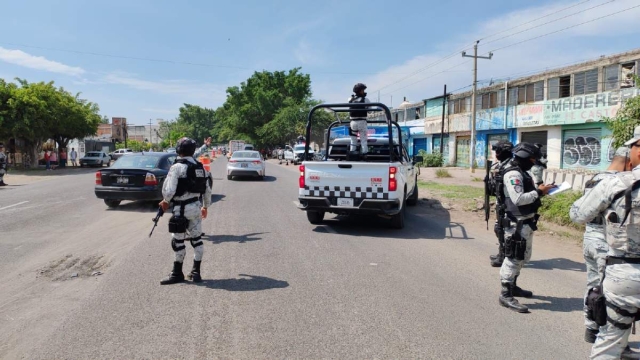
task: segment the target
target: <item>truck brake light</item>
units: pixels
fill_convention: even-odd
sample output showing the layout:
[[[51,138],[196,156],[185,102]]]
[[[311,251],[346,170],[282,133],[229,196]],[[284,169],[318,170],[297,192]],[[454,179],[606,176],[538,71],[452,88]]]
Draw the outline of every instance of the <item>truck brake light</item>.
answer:
[[[389,191],[396,191],[397,189],[397,178],[396,180],[397,167],[389,167],[389,183],[388,185]]]
[[[102,185],[101,178],[101,171],[97,171],[95,175],[95,184],[98,185]]]
[[[305,167],[304,165],[300,165],[299,168],[300,173],[299,182],[299,188],[304,188],[305,186]]]

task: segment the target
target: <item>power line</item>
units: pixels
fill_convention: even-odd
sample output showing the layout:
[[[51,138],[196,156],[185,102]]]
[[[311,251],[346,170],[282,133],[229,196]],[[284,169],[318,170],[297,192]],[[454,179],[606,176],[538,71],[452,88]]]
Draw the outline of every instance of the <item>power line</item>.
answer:
[[[617,0],[610,0],[608,1],[583,10],[570,14],[564,16],[544,23],[526,29],[492,40],[484,43],[483,45],[489,44],[521,33],[555,22],[576,15],[590,10],[607,4]]]
[[[414,82],[404,86],[388,92],[381,95],[387,95],[392,94],[398,91],[428,79],[445,72],[456,67],[466,64],[471,62],[471,60],[467,60],[460,63],[444,70],[433,74],[430,76],[425,77]]]
[[[537,36],[527,39],[498,48],[490,51],[493,52],[501,50],[509,47],[517,45],[533,40],[564,31],[569,29],[589,23],[608,17],[636,8],[640,7],[640,5],[636,5],[619,11],[602,16],[593,19],[577,24],[564,28],[551,32]]]
[[[590,1],[592,0],[586,0],[581,2],[567,7],[559,10],[556,12],[549,13],[545,15],[524,23],[518,25],[508,29],[504,30],[498,32],[479,39],[481,41],[499,34],[510,31],[519,27],[526,25],[544,18],[558,13],[569,9],[580,5]]]

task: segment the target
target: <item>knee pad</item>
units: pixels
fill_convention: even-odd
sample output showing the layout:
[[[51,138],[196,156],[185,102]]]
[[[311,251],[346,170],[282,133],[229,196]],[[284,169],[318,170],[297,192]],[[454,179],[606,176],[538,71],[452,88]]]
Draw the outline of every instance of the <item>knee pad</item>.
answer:
[[[172,248],[175,252],[179,252],[180,251],[185,250],[184,240],[178,240],[174,238],[172,238],[172,240],[171,244]]]
[[[202,246],[203,244],[199,237],[196,239],[191,239],[190,242],[191,244],[194,249]]]

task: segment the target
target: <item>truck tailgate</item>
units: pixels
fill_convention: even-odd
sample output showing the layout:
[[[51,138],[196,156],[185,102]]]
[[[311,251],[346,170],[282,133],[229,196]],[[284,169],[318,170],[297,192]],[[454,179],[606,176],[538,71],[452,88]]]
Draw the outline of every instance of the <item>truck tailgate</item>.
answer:
[[[389,163],[383,163],[349,162],[319,161],[305,161],[303,164],[305,172],[305,189],[300,189],[300,196],[334,196],[379,199],[388,198],[389,172]],[[332,194],[325,194],[328,190]]]

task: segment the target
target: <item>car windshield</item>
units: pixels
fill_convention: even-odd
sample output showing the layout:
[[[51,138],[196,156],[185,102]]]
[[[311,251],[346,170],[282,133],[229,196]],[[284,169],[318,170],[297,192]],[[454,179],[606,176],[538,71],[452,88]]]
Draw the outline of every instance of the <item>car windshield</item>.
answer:
[[[130,156],[122,157],[118,160],[110,167],[117,169],[152,169],[157,167],[159,162],[160,157],[156,156],[132,155],[128,155]]]
[[[303,151],[305,147],[305,145],[296,145],[294,149],[296,151]]]
[[[260,157],[258,153],[257,152],[249,151],[238,151],[234,153],[233,152],[232,158],[252,158],[259,159]]]
[[[90,152],[85,155],[88,157],[100,157],[101,155],[101,153],[99,152]]]

